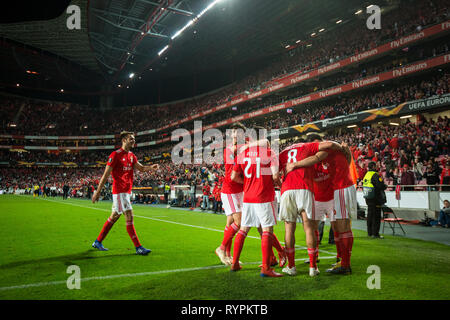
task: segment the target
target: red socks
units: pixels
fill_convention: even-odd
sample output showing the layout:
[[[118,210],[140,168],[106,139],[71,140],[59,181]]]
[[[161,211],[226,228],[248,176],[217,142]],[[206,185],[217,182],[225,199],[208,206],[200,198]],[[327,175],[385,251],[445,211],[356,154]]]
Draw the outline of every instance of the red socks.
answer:
[[[264,232],[263,232],[261,240],[262,256],[263,267],[261,269],[266,270],[270,269],[271,257],[273,255],[272,250],[272,240],[273,238],[270,232],[266,231]]]
[[[316,248],[309,248],[307,249],[308,253],[310,262],[310,267],[313,268],[317,268],[316,259],[316,255],[318,251],[318,249]]]
[[[272,241],[273,248],[274,246],[275,248],[276,249],[278,253],[282,253],[283,251],[283,249],[279,241],[274,233],[270,233]]]
[[[295,267],[295,248],[286,248],[286,252],[288,259],[288,267],[290,268]]]
[[[320,234],[318,230],[315,230],[316,242],[316,261],[318,258],[319,252],[318,248],[319,250]]]
[[[97,236],[97,241],[102,242],[105,238],[110,230],[114,224],[114,222],[109,218],[108,218],[103,227],[98,237]]]
[[[341,265],[343,267],[350,267],[350,261],[353,243],[353,235],[351,229],[350,231],[344,232],[339,234],[341,249],[342,258]]]
[[[340,233],[335,231],[334,232],[334,239],[336,246],[337,254],[337,258],[342,258],[341,250],[340,237]]]
[[[231,245],[232,239],[239,230],[239,227],[234,223],[230,226],[226,227],[224,233],[224,237],[222,243],[220,247],[221,250],[226,250],[229,245],[231,250]]]
[[[231,255],[232,239],[230,239],[227,244],[226,249],[225,247],[226,255],[227,256],[229,256],[227,257],[231,256]]]
[[[239,263],[239,259],[244,243],[247,234],[245,231],[241,230],[240,229],[236,236],[234,243],[233,254],[234,252],[233,261],[233,265],[236,265],[236,263]]]
[[[130,222],[126,222],[126,228],[129,235],[134,244],[135,247],[140,247],[141,245],[137,236],[135,230],[134,226],[133,221],[128,221]]]

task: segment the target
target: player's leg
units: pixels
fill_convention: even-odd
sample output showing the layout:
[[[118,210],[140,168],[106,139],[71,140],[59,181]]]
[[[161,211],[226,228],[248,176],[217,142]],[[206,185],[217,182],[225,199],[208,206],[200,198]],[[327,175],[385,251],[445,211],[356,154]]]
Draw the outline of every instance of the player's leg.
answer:
[[[242,251],[245,239],[251,227],[243,226],[241,226],[241,227],[237,234],[234,242],[233,255],[233,260],[231,266],[231,271],[237,271],[241,269],[240,263],[239,259]]]
[[[283,275],[276,272],[271,267],[272,258],[273,254],[272,248],[273,244],[273,226],[276,225],[276,213],[277,215],[276,203],[275,205],[271,202],[267,203],[255,204],[255,207],[257,210],[256,214],[261,225],[262,231],[261,241],[262,257],[262,264],[261,271],[260,275],[264,277],[280,277]]]
[[[353,234],[351,228],[351,220],[352,215],[356,215],[356,190],[354,186],[353,186],[335,191],[335,207],[336,213],[335,215],[336,221],[334,226],[338,234],[340,244],[340,253],[342,257],[341,266],[332,270],[331,273],[338,274],[351,274],[351,266],[350,261],[353,244]]]
[[[295,237],[296,225],[296,221],[293,222],[285,221],[285,245],[288,262],[288,268],[293,269],[291,268],[295,268]]]
[[[215,251],[216,255],[220,258],[221,262],[229,266],[232,263],[231,252],[232,239],[239,230],[240,229],[241,215],[240,211],[242,206],[241,202],[242,194],[223,194],[222,192],[221,196],[224,207],[225,213],[227,217],[227,225],[224,232],[223,240],[221,244]]]
[[[310,264],[310,276],[316,276],[319,272],[317,266],[316,260],[317,248],[317,239],[315,231],[319,229],[318,228],[319,220],[314,220],[310,218],[312,214],[308,214],[305,210],[302,213],[302,218],[306,239],[307,250],[308,252]]]
[[[126,229],[136,249],[136,254],[141,255],[146,255],[152,251],[143,247],[138,239],[134,225],[134,220],[131,203],[131,194],[126,193],[122,193],[118,195],[119,205],[122,209],[124,213],[126,221]]]
[[[96,248],[101,251],[107,251],[108,249],[103,247],[102,241],[104,240],[112,227],[115,223],[120,217],[120,214],[115,211],[113,211],[110,216],[104,224],[97,238],[92,245],[92,247]]]
[[[293,276],[297,274],[295,264],[295,238],[296,222],[298,215],[298,209],[295,200],[294,194],[297,190],[288,190],[282,194],[280,201],[280,209],[279,216],[281,221],[284,221],[285,225],[285,253],[287,257],[288,266],[282,269],[282,272],[286,273]]]
[[[333,218],[334,213],[333,215],[330,216],[330,219],[331,227],[333,231],[333,237],[336,247],[337,254],[336,257],[336,263],[334,263],[330,269],[327,269],[327,272],[331,272],[330,271],[341,266],[340,262],[342,258],[341,248],[341,244],[339,236],[339,232],[337,231],[336,222]]]
[[[126,229],[136,249],[136,254],[141,255],[146,255],[152,251],[149,249],[144,248],[141,244],[137,236],[136,231],[134,225],[134,219],[133,215],[132,210],[125,210],[124,214],[126,221]]]
[[[231,254],[231,248],[233,243],[233,239],[239,230],[241,226],[241,222],[242,214],[241,212],[237,212],[232,214],[233,220],[234,221],[230,227],[230,233],[228,241],[226,245],[225,252],[226,250],[226,255],[230,264],[233,262],[233,257]]]
[[[223,239],[221,244],[215,251],[216,255],[218,256],[222,263],[226,264],[224,265],[229,265],[230,263],[227,257],[231,255],[227,254],[228,246],[233,241],[230,241],[236,232],[239,231],[239,227],[234,226],[234,222],[233,215],[231,214],[226,216],[227,222],[226,220],[226,225],[224,231]]]

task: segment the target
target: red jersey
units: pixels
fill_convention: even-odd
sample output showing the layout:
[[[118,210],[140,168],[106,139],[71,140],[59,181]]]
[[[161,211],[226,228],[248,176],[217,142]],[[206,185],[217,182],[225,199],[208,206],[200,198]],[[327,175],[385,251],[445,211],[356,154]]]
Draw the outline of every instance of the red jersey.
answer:
[[[328,156],[324,161],[330,164],[330,171],[332,179],[332,188],[335,190],[343,189],[354,185],[350,170],[350,165],[347,160],[345,156],[342,152],[333,150],[327,150]]]
[[[281,189],[281,194],[288,190],[308,189],[306,190],[314,191],[314,166],[304,168],[298,168],[288,173],[284,178]],[[281,152],[279,157],[280,167],[280,171],[284,169],[287,163],[297,162],[314,155],[318,152],[319,144],[318,142],[313,142],[311,143],[300,143],[294,144],[288,147]]]
[[[231,148],[231,144],[224,149],[225,171],[225,177],[223,181],[222,188],[222,193],[227,194],[232,194],[244,192],[243,191],[244,186],[231,180],[231,173],[235,164],[236,164],[236,159],[235,155],[237,152],[233,154]],[[243,145],[236,145],[237,151]]]
[[[264,147],[254,147],[246,149],[246,150],[237,156],[237,161],[232,170],[243,174],[244,180],[243,190],[244,194],[243,202],[248,203],[265,203],[274,201],[275,193],[272,175],[272,172],[278,172],[278,163],[275,155],[271,149]]]
[[[314,167],[314,197],[315,201],[326,202],[334,199],[334,190],[332,184],[332,178],[330,172],[331,171],[330,164],[326,158],[323,162],[317,163]]]
[[[208,185],[206,185],[202,187],[203,196],[204,195],[209,196],[210,194],[210,186]]]
[[[137,158],[131,151],[127,152],[121,148],[117,150],[112,152],[108,159],[107,165],[112,167],[113,187],[113,194],[126,193],[131,193],[133,182],[134,164],[138,162]]]

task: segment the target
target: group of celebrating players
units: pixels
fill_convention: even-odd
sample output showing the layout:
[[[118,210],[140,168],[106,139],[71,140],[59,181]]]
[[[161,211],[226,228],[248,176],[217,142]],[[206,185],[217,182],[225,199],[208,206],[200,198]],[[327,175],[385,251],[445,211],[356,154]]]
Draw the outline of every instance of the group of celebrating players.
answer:
[[[309,142],[294,144],[286,148],[277,156],[266,139],[248,140],[241,144],[237,143],[246,139],[241,136],[246,129],[240,122],[232,125],[232,135],[233,143],[224,149],[225,177],[222,188],[222,201],[227,220],[222,243],[215,252],[223,264],[230,265],[231,271],[237,271],[242,268],[239,261],[245,239],[251,227],[257,227],[261,235],[262,260],[261,277],[283,277],[272,268],[278,264],[283,267],[282,272],[292,276],[297,274],[295,263],[295,234],[297,219],[301,218],[305,233],[310,266],[309,275],[313,277],[320,273],[317,265],[319,236],[318,227],[320,221],[327,215],[330,219],[334,233],[337,252],[337,262],[327,271],[334,274],[351,274],[350,261],[353,239],[350,222],[351,216],[356,214],[357,206],[355,185],[350,172],[351,153],[347,145],[329,141],[322,141],[321,137],[315,134],[308,136]],[[285,247],[282,246],[273,232],[273,226],[277,224],[277,214],[280,221],[285,221]],[[281,187],[280,209],[278,213],[275,197],[275,187]],[[278,251],[279,263],[275,258],[272,247]],[[232,239],[236,234],[232,257],[231,255]]]
[[[225,176],[223,181],[221,197],[227,220],[222,243],[215,251],[223,264],[230,265],[231,271],[237,271],[242,268],[239,260],[247,234],[252,227],[257,227],[261,235],[262,258],[261,277],[283,277],[272,268],[277,265],[283,267],[282,272],[292,276],[297,274],[295,263],[295,233],[297,220],[301,218],[305,233],[310,266],[309,275],[313,277],[320,273],[317,266],[319,237],[318,224],[326,215],[330,218],[337,250],[337,262],[327,271],[336,274],[351,274],[350,261],[353,239],[350,223],[350,217],[356,215],[357,206],[355,185],[350,172],[351,153],[347,145],[329,141],[321,141],[321,136],[314,134],[308,136],[309,142],[294,144],[286,148],[278,155],[271,149],[267,139],[253,139],[245,134],[246,127],[240,123],[234,123],[231,128],[232,143],[224,148]],[[145,172],[159,169],[157,164],[146,166],[142,165],[131,151],[136,142],[133,132],[122,132],[120,136],[122,144],[121,148],[110,154],[104,173],[97,188],[92,197],[92,203],[98,201],[100,193],[109,176],[113,176],[113,201],[112,212],[92,246],[101,251],[109,250],[101,244],[112,227],[123,213],[126,218],[126,229],[139,255],[146,255],[152,251],[143,247],[140,243],[134,227],[132,208],[130,199],[133,181],[134,169]],[[272,230],[278,219],[285,222],[285,247],[282,246]],[[280,211],[275,200],[275,187],[281,187]],[[278,251],[279,262],[275,256],[272,247]],[[230,253],[234,237],[233,257]]]

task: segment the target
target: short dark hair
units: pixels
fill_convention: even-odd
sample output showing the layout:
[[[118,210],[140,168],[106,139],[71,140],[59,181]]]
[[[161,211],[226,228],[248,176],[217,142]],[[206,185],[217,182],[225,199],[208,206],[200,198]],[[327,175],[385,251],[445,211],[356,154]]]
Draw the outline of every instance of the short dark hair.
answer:
[[[368,167],[369,170],[375,170],[376,168],[376,163],[374,161],[370,161],[372,162],[369,162]]]
[[[130,135],[134,135],[134,132],[126,131],[122,131],[120,134],[120,141],[121,141],[126,138]]]
[[[230,129],[239,129],[246,130],[246,127],[240,122],[233,122],[235,123],[231,124]]]
[[[312,133],[307,135],[307,140],[308,142],[312,142],[316,140],[321,141],[323,140],[321,136],[319,134],[315,133]]]

